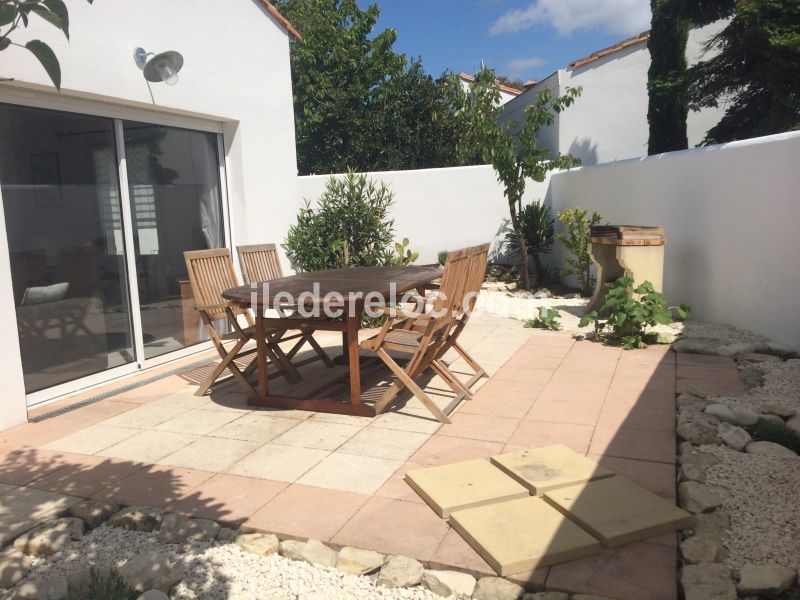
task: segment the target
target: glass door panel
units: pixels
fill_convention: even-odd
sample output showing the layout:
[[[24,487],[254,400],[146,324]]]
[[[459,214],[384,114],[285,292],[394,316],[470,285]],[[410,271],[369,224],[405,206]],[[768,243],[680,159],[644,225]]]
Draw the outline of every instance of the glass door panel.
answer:
[[[183,255],[184,251],[221,247],[225,245],[222,211],[217,141],[216,134],[128,121],[124,121],[123,126],[140,308],[145,358],[150,359],[206,339],[196,312],[193,308]]]
[[[41,109],[0,104],[0,182],[7,233],[26,394],[135,361],[125,264],[113,120]]]

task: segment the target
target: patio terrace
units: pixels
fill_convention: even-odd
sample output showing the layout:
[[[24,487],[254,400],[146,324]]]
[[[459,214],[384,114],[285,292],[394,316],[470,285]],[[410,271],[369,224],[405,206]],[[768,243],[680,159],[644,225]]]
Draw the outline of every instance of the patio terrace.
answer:
[[[103,499],[126,505],[158,506],[174,512],[213,519],[231,527],[275,533],[282,538],[322,540],[335,547],[350,546],[409,556],[430,567],[461,570],[477,575],[495,574],[486,562],[415,494],[402,478],[408,470],[548,444],[562,443],[674,503],[676,486],[675,395],[695,383],[715,392],[738,393],[744,389],[732,359],[672,353],[667,345],[634,352],[571,339],[568,335],[521,328],[520,322],[483,315],[473,317],[460,340],[491,374],[471,401],[463,402],[448,425],[439,425],[414,397],[375,419],[285,410],[253,410],[233,382],[220,384],[209,397],[193,396],[198,370],[167,376],[40,422],[25,424],[0,434],[0,480],[4,509],[0,517],[0,539],[4,545],[19,533],[83,498]],[[677,533],[619,547],[588,558],[510,576],[529,589],[590,593],[623,600],[677,598]],[[434,377],[425,388],[437,403],[448,404],[453,393]],[[303,370],[332,378],[337,373],[314,362]],[[378,381],[363,392],[367,403],[386,381]],[[109,387],[66,400],[64,405],[114,389]],[[338,335],[319,335],[323,346],[337,346]]]

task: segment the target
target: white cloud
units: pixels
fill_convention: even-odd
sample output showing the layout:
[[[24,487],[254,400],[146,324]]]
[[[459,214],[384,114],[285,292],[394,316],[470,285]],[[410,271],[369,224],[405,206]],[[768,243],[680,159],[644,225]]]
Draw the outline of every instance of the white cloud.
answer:
[[[623,36],[632,35],[648,29],[650,25],[650,7],[649,0],[537,0],[526,8],[511,10],[502,15],[492,24],[489,32],[493,35],[522,31],[539,24],[550,25],[563,35],[569,34],[575,31],[596,29],[608,33]]]
[[[530,69],[546,64],[548,60],[535,56],[523,57],[513,59],[507,63],[504,72],[505,74],[513,76],[526,74]]]

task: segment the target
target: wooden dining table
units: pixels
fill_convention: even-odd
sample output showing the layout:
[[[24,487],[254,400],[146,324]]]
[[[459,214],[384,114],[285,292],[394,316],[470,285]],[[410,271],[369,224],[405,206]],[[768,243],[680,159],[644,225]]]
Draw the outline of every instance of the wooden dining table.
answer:
[[[383,266],[342,268],[301,274],[279,278],[253,285],[240,286],[226,290],[222,296],[234,305],[252,309],[255,317],[258,379],[256,394],[247,400],[251,405],[365,416],[375,416],[375,410],[361,401],[361,374],[358,334],[361,324],[365,301],[378,295],[388,303],[398,303],[404,292],[421,288],[442,276],[442,269],[437,266]],[[269,394],[267,333],[270,330],[337,331],[342,332],[342,354],[338,361],[349,366],[349,402],[330,397],[299,397]],[[307,312],[317,305],[322,316],[305,317],[298,312],[300,299]],[[343,311],[342,318],[325,318],[325,307]],[[278,311],[278,316],[268,316],[267,309]]]

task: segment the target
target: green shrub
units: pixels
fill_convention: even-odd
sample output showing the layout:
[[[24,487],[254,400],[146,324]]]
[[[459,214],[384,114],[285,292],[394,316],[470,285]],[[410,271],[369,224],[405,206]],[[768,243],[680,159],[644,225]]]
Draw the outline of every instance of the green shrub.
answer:
[[[561,316],[558,310],[551,307],[539,307],[538,316],[532,320],[528,320],[523,327],[530,328],[535,328],[546,329],[554,331],[559,331],[561,326],[558,320]]]
[[[446,250],[442,250],[437,252],[437,259],[439,264],[443,266],[446,262],[449,253],[450,252]]]
[[[139,593],[125,583],[121,575],[114,569],[104,572],[98,570],[90,566],[90,580],[86,585],[69,596],[78,600],[132,600],[138,597]]]
[[[541,256],[550,253],[554,239],[554,221],[551,208],[540,201],[535,201],[523,207],[519,214],[520,225],[527,245],[528,253],[533,261],[538,282],[545,282],[549,273],[542,265]],[[517,238],[513,231],[509,231],[506,235],[506,242],[509,248],[515,253],[519,253]]]
[[[568,249],[572,256],[565,259],[567,265],[561,274],[566,275],[575,274],[579,280],[583,295],[590,295],[594,287],[594,279],[591,275],[591,260],[588,250],[588,240],[592,226],[597,225],[601,222],[601,217],[596,211],[589,217],[586,209],[572,208],[557,213],[558,220],[566,226],[566,233],[557,233],[557,239]]]
[[[331,177],[315,208],[306,200],[306,206],[299,211],[296,224],[290,227],[283,246],[295,267],[305,272],[350,266],[374,266],[393,263],[392,243],[394,238],[394,221],[388,215],[393,202],[393,194],[385,184],[378,185],[366,176],[351,171],[341,178]]]
[[[408,249],[409,243],[410,243],[408,238],[403,238],[402,242],[395,243],[394,247],[395,249],[395,253],[392,257],[390,263],[397,265],[408,266],[415,262],[419,258],[419,253]]]
[[[595,327],[595,340],[621,344],[624,349],[630,349],[646,347],[645,340],[657,343],[661,341],[657,335],[647,336],[646,327],[674,322],[673,309],[683,319],[687,318],[690,308],[683,304],[677,307],[668,307],[662,295],[655,291],[651,283],[646,281],[631,292],[632,278],[625,276],[616,280],[613,288],[607,293],[600,311],[590,311],[583,316],[579,325],[583,327],[593,322]],[[639,295],[639,299],[634,298],[633,293]]]

